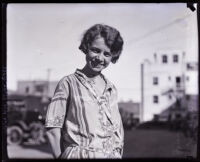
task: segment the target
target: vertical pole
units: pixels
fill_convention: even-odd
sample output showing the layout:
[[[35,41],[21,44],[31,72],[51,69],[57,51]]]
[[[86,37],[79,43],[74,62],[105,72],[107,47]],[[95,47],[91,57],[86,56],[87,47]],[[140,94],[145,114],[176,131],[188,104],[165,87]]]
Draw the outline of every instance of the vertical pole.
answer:
[[[50,77],[51,69],[49,67],[47,70],[47,91],[46,96],[49,96],[49,85]]]
[[[140,122],[143,122],[144,110],[144,65],[142,62],[141,67],[141,101],[140,116]]]
[[[186,88],[185,83],[185,81],[186,77],[185,79],[186,74],[185,76],[186,71],[186,67],[185,56],[185,52],[183,52],[182,65],[181,64],[182,68],[181,66],[182,70],[182,84],[183,88],[182,86],[183,93],[183,97],[185,97]]]
[[[198,54],[200,54],[200,28],[199,30],[200,26],[200,9],[199,7],[200,3],[198,3],[197,6],[197,22],[198,36]],[[200,159],[200,108],[198,111],[198,130],[197,128],[198,132],[196,133],[198,133],[197,146],[197,159]],[[198,75],[198,84],[199,82],[199,73]],[[198,99],[198,105],[197,103],[199,109],[199,101]]]

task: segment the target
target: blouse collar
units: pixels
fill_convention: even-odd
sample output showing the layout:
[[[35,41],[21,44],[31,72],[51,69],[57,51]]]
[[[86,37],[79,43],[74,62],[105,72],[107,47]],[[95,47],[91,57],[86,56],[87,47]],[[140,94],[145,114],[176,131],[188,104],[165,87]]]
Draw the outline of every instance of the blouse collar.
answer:
[[[80,69],[76,69],[75,74],[75,75],[80,78],[78,79],[82,79],[81,80],[85,85],[85,82],[90,83],[90,81],[86,75],[82,72],[81,71]],[[100,72],[101,77],[105,80],[106,85],[106,89],[104,90],[108,91],[111,91],[113,88],[113,84],[101,73]]]

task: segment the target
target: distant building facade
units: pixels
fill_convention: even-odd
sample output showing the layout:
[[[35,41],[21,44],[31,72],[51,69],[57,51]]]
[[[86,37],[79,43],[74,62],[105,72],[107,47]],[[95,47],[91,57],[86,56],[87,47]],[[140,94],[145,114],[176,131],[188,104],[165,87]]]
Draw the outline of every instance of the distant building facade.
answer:
[[[130,129],[136,126],[140,123],[140,103],[132,102],[133,101],[129,101],[127,102],[119,102],[118,105],[119,109],[122,119],[123,125],[125,129]]]
[[[130,113],[134,115],[134,119],[135,118],[139,119],[140,117],[140,103],[132,102],[133,101],[130,101],[126,102],[119,102],[118,105],[120,111],[122,112],[122,111],[130,114]]]
[[[34,80],[36,81],[28,80],[21,80],[17,82],[17,90],[15,91],[9,91],[8,89],[8,104],[17,101],[22,100],[20,101],[24,102],[25,109],[29,111],[39,111],[44,117],[46,114],[46,110],[51,98],[53,95],[56,87],[58,83],[57,81],[53,81],[49,82],[44,80]],[[11,109],[15,109],[15,107],[14,106],[10,106]]]
[[[146,59],[141,65],[141,115],[140,117],[141,121],[147,121],[152,120],[155,114],[159,114],[163,112],[175,103],[178,99],[182,98],[187,95],[198,95],[198,63],[196,62],[191,63],[186,61],[185,57],[185,53],[181,51],[161,51],[153,55],[153,61]]]
[[[52,97],[54,93],[56,86],[58,82],[56,81],[52,81],[50,82],[42,80],[38,80],[34,81],[25,80],[23,81],[18,81],[17,86],[17,92],[20,94],[32,95],[39,96],[43,96]]]

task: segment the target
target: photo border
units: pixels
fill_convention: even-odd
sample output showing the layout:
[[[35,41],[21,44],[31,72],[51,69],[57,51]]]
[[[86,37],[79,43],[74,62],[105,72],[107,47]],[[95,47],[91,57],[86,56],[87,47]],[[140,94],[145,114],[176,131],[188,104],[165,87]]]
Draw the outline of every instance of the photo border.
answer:
[[[2,122],[1,120],[2,138],[2,160],[5,161],[30,161],[34,160],[45,161],[53,160],[54,162],[54,159],[12,159],[8,158],[7,145],[7,129],[6,131],[7,125],[7,44],[6,35],[7,31],[6,29],[7,5],[10,3],[17,3],[12,0],[13,1],[9,0],[7,2],[3,1],[1,5],[2,15],[2,31],[1,29],[2,37],[2,51],[1,60],[2,76],[2,80],[1,87],[2,85],[1,94],[2,94],[1,101],[1,108],[2,106],[1,116]],[[131,160],[147,161],[151,160],[155,161],[156,160],[161,160],[166,161],[170,160],[180,161],[199,161],[200,159],[200,126],[200,108],[198,107],[199,108],[198,115],[198,125],[199,129],[198,129],[197,150],[197,158],[190,157],[186,158],[135,158],[131,158]],[[198,54],[200,54],[200,8],[199,10],[200,3],[197,3],[197,14],[198,28]],[[108,3],[106,2],[113,3],[127,3],[125,2],[134,3],[145,3],[145,1],[130,1],[132,2],[127,1],[123,1],[123,2],[119,1],[111,2],[113,1],[108,1],[102,0],[104,1],[96,1],[99,3]],[[164,3],[178,3],[180,2],[187,3],[187,7],[191,9],[193,5],[192,6],[192,2],[196,3],[196,1],[191,1],[190,2],[190,3],[183,1],[175,1],[177,2],[171,1],[164,1]],[[30,1],[33,3],[46,3],[46,1],[39,1],[35,0],[37,1]],[[69,1],[71,2],[66,2],[69,3],[73,3],[78,1]],[[161,3],[156,1],[155,1],[151,3]],[[199,74],[198,76],[198,85],[199,83]],[[129,158],[124,158],[121,160],[127,159]],[[198,69],[199,67],[199,62],[198,63]],[[198,106],[199,104],[199,99],[198,101]],[[199,61],[199,57],[198,56],[198,61]],[[54,2],[52,3],[56,3],[58,2]],[[49,0],[48,3],[50,3]],[[85,2],[88,3],[88,1]],[[57,158],[56,161],[58,160]],[[99,159],[94,159],[97,160]]]

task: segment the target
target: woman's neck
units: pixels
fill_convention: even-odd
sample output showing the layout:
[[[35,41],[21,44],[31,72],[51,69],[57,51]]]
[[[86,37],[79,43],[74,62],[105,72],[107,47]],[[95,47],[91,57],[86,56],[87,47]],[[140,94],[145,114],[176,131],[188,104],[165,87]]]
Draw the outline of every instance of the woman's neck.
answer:
[[[89,78],[93,78],[97,77],[100,73],[101,72],[95,72],[90,70],[90,67],[89,69],[86,65],[83,69],[80,70]]]

